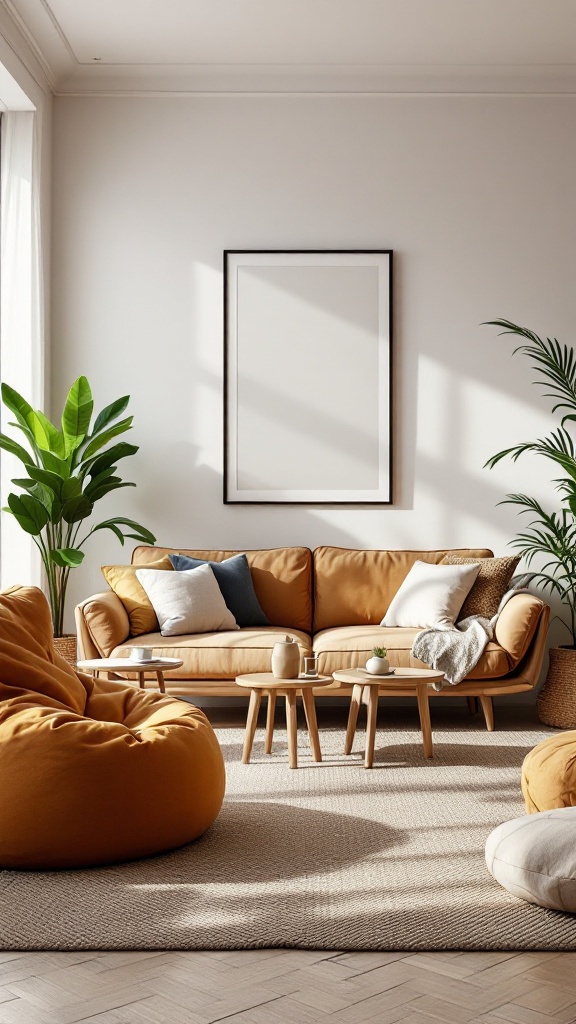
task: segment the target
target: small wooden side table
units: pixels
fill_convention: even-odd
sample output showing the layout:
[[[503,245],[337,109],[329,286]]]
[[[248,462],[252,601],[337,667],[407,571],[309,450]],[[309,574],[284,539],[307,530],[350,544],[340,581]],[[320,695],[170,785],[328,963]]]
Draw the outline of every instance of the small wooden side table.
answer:
[[[430,759],[433,755],[433,747],[428,696],[428,686],[433,682],[443,680],[444,674],[435,670],[414,668],[396,668],[393,674],[379,676],[371,675],[362,669],[350,669],[333,672],[334,680],[353,686],[345,745],[345,754],[349,754],[352,748],[360,704],[364,702],[367,706],[367,725],[365,755],[365,768],[372,768],[373,762],[378,702],[379,696],[416,696],[417,700],[422,734],[424,754]]]
[[[297,769],[297,732],[296,699],[299,693],[302,697],[312,751],[316,762],[321,762],[322,758],[319,740],[314,699],[312,691],[314,687],[332,684],[332,677],[320,675],[314,678],[300,677],[294,680],[278,679],[271,672],[240,675],[236,677],[236,684],[251,689],[243,751],[242,764],[249,764],[262,694],[268,697],[265,752],[270,755],[272,748],[276,696],[285,696],[290,769]]]
[[[86,660],[77,662],[77,668],[82,671],[91,671],[95,678],[102,672],[109,677],[114,676],[126,681],[124,673],[132,673],[137,675],[140,688],[145,689],[145,678],[146,673],[155,675],[158,683],[158,687],[161,693],[165,693],[164,672],[183,666],[183,661],[177,658],[163,657],[144,662],[139,662],[128,657],[120,658],[107,658]]]

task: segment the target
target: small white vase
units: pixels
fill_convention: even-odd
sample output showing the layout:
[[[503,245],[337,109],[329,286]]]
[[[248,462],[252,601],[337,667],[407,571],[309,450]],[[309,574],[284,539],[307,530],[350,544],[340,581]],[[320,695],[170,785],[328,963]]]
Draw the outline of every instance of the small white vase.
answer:
[[[373,656],[366,662],[366,671],[371,674],[378,675],[386,674],[390,671],[388,659],[375,656]]]

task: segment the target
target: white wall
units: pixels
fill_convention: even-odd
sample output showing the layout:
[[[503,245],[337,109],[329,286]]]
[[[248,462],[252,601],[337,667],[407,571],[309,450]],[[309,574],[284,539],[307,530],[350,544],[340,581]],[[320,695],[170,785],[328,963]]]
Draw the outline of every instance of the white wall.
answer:
[[[60,406],[67,386],[80,372],[89,376],[99,405],[129,391],[136,423],[132,439],[142,446],[130,471],[138,489],[117,492],[102,511],[140,518],[167,545],[249,547],[326,543],[364,547],[418,547],[486,545],[503,554],[517,526],[515,510],[495,505],[507,490],[531,492],[542,499],[551,494],[552,469],[528,460],[490,472],[481,467],[495,450],[546,431],[551,422],[525,359],[511,359],[512,342],[479,323],[501,315],[571,343],[576,316],[576,96],[304,96],[59,98],[55,102],[53,237],[53,402]],[[223,506],[222,494],[222,250],[226,248],[391,248],[395,250],[395,507],[335,508]],[[95,539],[71,586],[70,603],[101,587],[100,562],[130,560],[112,535]]]

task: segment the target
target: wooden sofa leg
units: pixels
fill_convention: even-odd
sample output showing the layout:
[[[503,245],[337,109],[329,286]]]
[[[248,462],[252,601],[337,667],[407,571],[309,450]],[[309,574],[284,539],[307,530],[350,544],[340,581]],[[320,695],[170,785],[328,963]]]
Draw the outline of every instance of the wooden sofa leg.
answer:
[[[487,731],[494,731],[494,715],[492,698],[487,695],[481,695],[479,698],[486,723]]]
[[[478,710],[477,698],[473,696],[468,696],[467,701],[470,714],[476,714]]]

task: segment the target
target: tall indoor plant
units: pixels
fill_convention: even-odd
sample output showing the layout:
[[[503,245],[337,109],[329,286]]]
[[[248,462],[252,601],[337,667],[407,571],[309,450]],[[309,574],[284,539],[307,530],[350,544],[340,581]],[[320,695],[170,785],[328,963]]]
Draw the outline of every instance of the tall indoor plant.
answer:
[[[490,469],[507,456],[514,461],[529,451],[552,461],[561,475],[554,481],[559,494],[558,509],[547,513],[537,499],[524,494],[508,494],[502,503],[512,504],[531,517],[527,525],[511,543],[521,553],[529,567],[538,558],[544,562],[533,577],[544,589],[556,594],[566,612],[566,618],[561,620],[570,632],[570,643],[550,650],[550,667],[546,683],[538,698],[539,716],[548,724],[569,727],[576,726],[576,449],[571,431],[576,420],[576,356],[573,348],[561,344],[555,339],[544,338],[503,318],[488,323],[503,329],[502,333],[517,335],[525,341],[513,350],[527,356],[538,376],[534,382],[544,388],[544,396],[553,400],[552,412],[559,414],[559,426],[545,437],[515,445],[494,455],[486,464]]]
[[[112,491],[136,484],[124,481],[116,474],[117,462],[138,452],[138,446],[122,441],[109,446],[111,441],[131,428],[133,416],[121,418],[129,402],[129,396],[123,396],[105,407],[92,422],[94,405],[90,386],[86,376],[81,376],[72,384],[66,399],[59,428],[41,412],[34,410],[26,400],[5,382],[1,389],[2,402],[16,419],[9,424],[24,435],[25,446],[4,433],[0,434],[0,447],[18,458],[23,465],[25,475],[11,480],[21,493],[9,493],[4,511],[13,515],[23,530],[31,535],[40,552],[46,573],[55,638],[63,636],[65,601],[70,570],[80,565],[84,558],[83,546],[91,535],[102,529],[111,530],[123,544],[127,536],[143,543],[154,543],[155,537],[145,528],[130,518],[117,516],[100,521],[81,536],[82,525],[92,514],[96,502]]]

